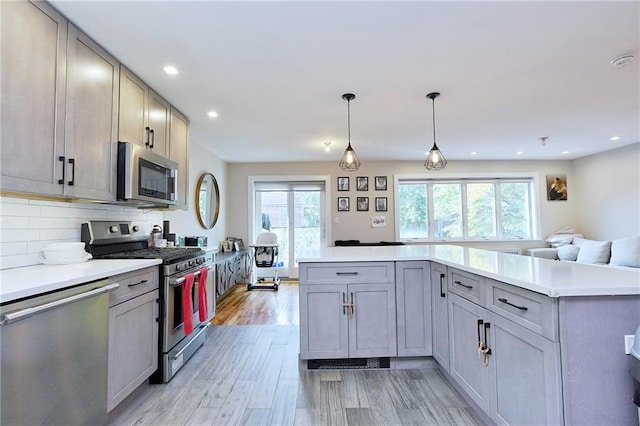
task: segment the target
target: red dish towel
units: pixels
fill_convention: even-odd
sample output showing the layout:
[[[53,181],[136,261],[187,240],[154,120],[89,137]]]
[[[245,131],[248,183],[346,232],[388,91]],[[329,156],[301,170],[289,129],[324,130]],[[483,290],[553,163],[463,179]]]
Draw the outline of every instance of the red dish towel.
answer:
[[[205,321],[208,316],[207,293],[207,282],[208,268],[205,267],[200,270],[199,283],[198,297],[199,315],[199,321]]]
[[[192,273],[185,275],[185,280],[182,285],[182,306],[183,316],[184,332],[186,336],[190,335],[193,331],[193,312],[192,289],[194,282],[196,276]]]

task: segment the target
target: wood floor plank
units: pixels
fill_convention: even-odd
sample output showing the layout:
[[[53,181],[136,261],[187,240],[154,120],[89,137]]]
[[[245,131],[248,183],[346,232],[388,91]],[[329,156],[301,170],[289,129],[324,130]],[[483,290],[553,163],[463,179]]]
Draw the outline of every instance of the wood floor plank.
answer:
[[[335,381],[320,381],[320,401],[321,419],[320,424],[325,425],[347,425],[345,411],[342,405],[343,395],[341,382]]]
[[[251,395],[255,386],[255,382],[251,381],[236,381],[233,388],[224,402],[217,412],[213,425],[239,425],[246,411],[249,396]]]
[[[395,425],[401,424],[400,419],[390,399],[390,396],[384,380],[367,380],[366,382],[368,395],[371,408],[376,416],[382,424]]]
[[[268,420],[270,413],[270,409],[255,409],[247,408],[240,423],[241,425],[250,426],[265,426],[268,424]]]
[[[300,371],[299,376],[299,383],[296,408],[303,409],[319,409],[321,404],[320,399],[320,376],[317,371]]]
[[[345,414],[348,426],[370,426],[380,424],[380,419],[377,418],[375,412],[370,408],[345,408]]]
[[[269,330],[260,334],[256,343],[250,350],[250,356],[241,372],[238,376],[238,380],[257,380],[264,368],[267,359],[267,355],[270,349],[276,333]]]
[[[280,380],[277,387],[269,416],[268,423],[270,425],[278,426],[283,425],[293,425],[295,417],[296,403],[298,387],[298,380]]]
[[[419,408],[411,409],[406,409],[402,408],[396,410],[400,419],[401,425],[411,425],[422,426],[428,424],[427,419]]]
[[[299,426],[304,426],[321,425],[321,414],[319,408],[296,408],[294,421],[294,425]]]
[[[195,426],[214,425],[218,417],[218,408],[204,407],[196,407],[192,415],[187,420],[186,425]]]
[[[250,396],[248,406],[250,408],[272,408],[275,393],[277,388],[284,355],[287,347],[280,345],[271,345],[266,357],[266,361],[255,386],[255,392]]]
[[[342,373],[344,398],[343,405],[346,409],[353,408],[369,408],[369,402],[363,382],[363,376],[357,373],[358,371],[353,370],[351,371],[346,371]]]

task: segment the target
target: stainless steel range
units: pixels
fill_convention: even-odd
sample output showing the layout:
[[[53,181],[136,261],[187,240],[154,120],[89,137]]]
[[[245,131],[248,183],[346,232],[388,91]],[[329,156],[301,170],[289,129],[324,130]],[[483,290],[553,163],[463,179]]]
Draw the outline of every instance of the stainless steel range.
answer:
[[[158,352],[159,360],[158,369],[150,378],[151,383],[167,383],[183,365],[202,345],[206,337],[209,324],[206,320],[200,321],[199,307],[200,285],[206,286],[206,281],[199,278],[206,273],[213,273],[213,265],[207,263],[204,249],[196,248],[150,248],[147,241],[148,233],[144,224],[124,221],[90,221],[82,224],[81,239],[94,259],[161,259],[159,291],[160,297],[160,312]],[[190,334],[185,333],[185,323],[190,316],[194,329]],[[191,299],[192,315],[188,315],[185,302]],[[190,290],[186,286],[191,280],[190,274],[194,275]]]

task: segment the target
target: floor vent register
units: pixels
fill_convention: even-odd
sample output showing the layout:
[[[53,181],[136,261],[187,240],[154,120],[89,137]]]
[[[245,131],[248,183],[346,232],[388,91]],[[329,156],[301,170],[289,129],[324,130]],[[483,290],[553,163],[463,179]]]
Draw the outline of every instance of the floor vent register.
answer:
[[[390,368],[390,357],[380,357],[378,358],[365,358],[343,359],[332,359],[308,360],[308,370],[329,369],[386,369]]]

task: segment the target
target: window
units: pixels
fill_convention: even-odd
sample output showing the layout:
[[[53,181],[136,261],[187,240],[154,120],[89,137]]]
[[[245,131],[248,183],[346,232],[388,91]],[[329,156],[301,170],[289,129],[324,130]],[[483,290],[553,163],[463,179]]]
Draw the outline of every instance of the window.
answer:
[[[432,179],[398,179],[397,208],[398,235],[400,240],[414,239],[431,240],[489,240],[534,239],[536,219],[532,197],[534,181],[530,176],[525,178],[485,178],[436,180]]]

